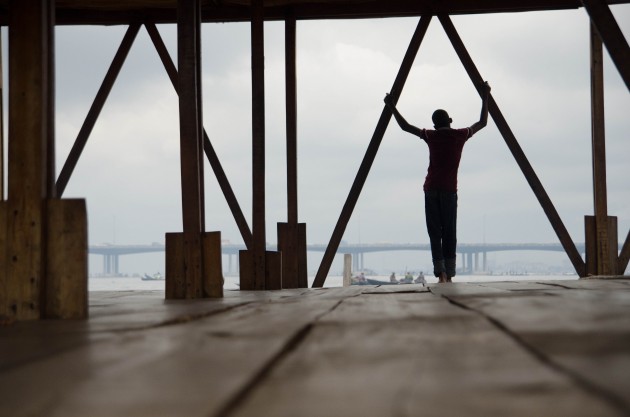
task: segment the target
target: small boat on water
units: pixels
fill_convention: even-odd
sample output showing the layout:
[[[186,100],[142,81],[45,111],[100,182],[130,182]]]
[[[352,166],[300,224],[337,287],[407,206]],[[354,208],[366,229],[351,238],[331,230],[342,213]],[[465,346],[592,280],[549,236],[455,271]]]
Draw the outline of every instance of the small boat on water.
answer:
[[[157,281],[164,280],[165,278],[159,272],[152,275],[149,275],[145,273],[141,278],[143,281]]]
[[[351,285],[402,285],[406,284],[419,283],[426,284],[426,281],[422,272],[421,271],[419,275],[414,281],[413,275],[408,271],[403,279],[397,280],[393,272],[389,281],[380,280],[366,277],[362,272],[358,277],[353,277],[351,281]]]
[[[368,278],[366,280],[368,285],[398,285],[399,283],[397,282],[385,281]]]

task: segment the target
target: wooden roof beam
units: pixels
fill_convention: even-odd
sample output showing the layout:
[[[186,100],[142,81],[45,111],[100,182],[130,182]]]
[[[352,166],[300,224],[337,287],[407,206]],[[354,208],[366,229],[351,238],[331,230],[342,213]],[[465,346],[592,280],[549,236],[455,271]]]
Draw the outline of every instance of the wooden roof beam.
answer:
[[[360,2],[347,0],[310,2],[295,0],[267,2],[273,4],[264,7],[264,20],[283,20],[289,10],[298,20],[321,19],[345,19],[419,16],[425,14],[477,14],[572,9],[582,7],[582,2],[575,0],[479,0],[473,2],[468,0],[447,0],[439,2],[424,0],[381,0]],[[92,0],[68,0],[57,2],[56,17],[56,25],[84,25],[88,24],[105,25],[127,25],[134,22],[177,23],[177,14],[174,0],[171,8],[164,0],[129,0],[117,8],[110,2],[105,3]],[[203,22],[250,21],[250,8],[248,2],[243,2],[224,0],[218,6],[213,2],[202,6],[201,17]],[[0,25],[6,25],[8,21],[8,0],[0,0]],[[609,0],[607,5],[630,3],[630,0]]]

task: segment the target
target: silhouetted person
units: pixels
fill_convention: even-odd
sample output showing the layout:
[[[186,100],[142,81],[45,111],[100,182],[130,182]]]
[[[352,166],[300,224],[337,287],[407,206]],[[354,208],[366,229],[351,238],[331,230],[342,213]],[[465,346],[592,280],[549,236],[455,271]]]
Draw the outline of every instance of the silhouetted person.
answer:
[[[421,138],[428,144],[430,160],[428,170],[423,189],[425,193],[425,211],[427,228],[430,240],[434,271],[434,275],[439,278],[439,282],[450,282],[456,272],[456,230],[457,208],[457,174],[463,148],[466,141],[487,124],[488,106],[488,97],[491,89],[487,81],[482,86],[482,108],[479,121],[467,128],[455,129],[451,128],[452,120],[445,110],[439,109],[434,112],[432,118],[435,130],[421,129],[408,123],[398,111],[393,102],[391,97],[388,93],[384,100],[387,106],[391,109],[396,120],[402,129]]]

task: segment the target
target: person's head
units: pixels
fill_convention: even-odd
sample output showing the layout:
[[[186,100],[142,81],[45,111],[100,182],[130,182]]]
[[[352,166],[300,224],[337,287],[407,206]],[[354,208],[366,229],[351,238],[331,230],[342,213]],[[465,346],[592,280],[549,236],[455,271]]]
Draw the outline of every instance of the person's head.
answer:
[[[446,111],[442,109],[437,109],[432,115],[432,120],[436,129],[438,128],[445,127],[449,127],[452,122],[452,120]]]

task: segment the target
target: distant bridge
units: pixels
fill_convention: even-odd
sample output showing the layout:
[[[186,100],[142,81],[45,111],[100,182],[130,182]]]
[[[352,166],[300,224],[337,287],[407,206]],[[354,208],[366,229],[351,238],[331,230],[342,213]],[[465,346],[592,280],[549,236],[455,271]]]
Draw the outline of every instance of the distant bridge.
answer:
[[[541,251],[564,252],[563,247],[558,243],[458,243],[456,251],[462,255],[461,269],[465,272],[472,272],[480,269],[486,270],[488,252],[509,251]],[[119,256],[127,255],[165,251],[165,245],[158,243],[141,245],[123,245],[105,244],[89,246],[89,254],[103,255],[103,273],[115,275],[119,274]],[[350,244],[341,242],[337,254],[353,254],[353,270],[357,271],[365,269],[363,259],[365,253],[396,251],[430,251],[430,245],[418,243],[383,243],[361,244]],[[244,244],[223,243],[222,248],[222,253],[228,256],[228,270],[233,271],[233,260],[238,255],[239,251],[246,249]],[[325,252],[326,244],[312,244],[307,246],[307,251],[318,252]],[[584,243],[576,244],[578,251],[584,253]],[[482,254],[482,265],[479,261],[479,254]]]

